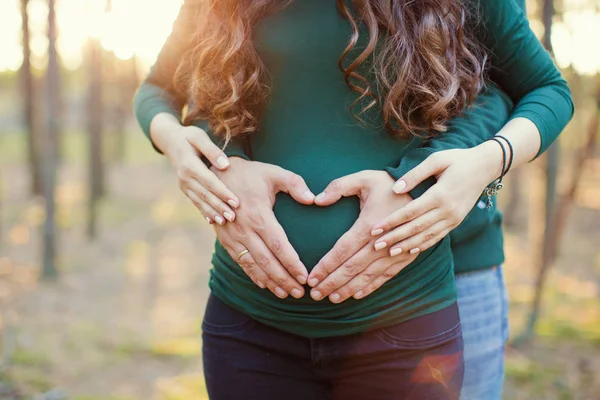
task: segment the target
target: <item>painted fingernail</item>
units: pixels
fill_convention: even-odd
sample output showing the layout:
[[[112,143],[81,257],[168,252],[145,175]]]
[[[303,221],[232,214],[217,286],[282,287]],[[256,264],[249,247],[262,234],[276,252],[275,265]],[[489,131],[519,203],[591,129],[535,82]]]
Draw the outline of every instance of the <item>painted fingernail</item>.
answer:
[[[234,218],[234,216],[228,212],[224,212],[223,215],[228,221],[233,222]]]
[[[212,223],[212,221],[209,217],[205,217],[206,221],[210,224]]]
[[[257,281],[257,285],[262,289],[265,289],[266,285],[262,282],[261,281]]]
[[[277,296],[281,298],[285,298],[287,295],[287,294],[282,288],[278,287],[276,287],[275,290]]]
[[[227,157],[223,155],[218,158],[216,162],[217,166],[217,167],[221,169],[226,168],[230,165],[229,161]]]
[[[224,220],[221,216],[215,216],[214,218],[216,222],[220,225],[223,225],[225,221]]]
[[[315,201],[320,201],[324,199],[325,197],[326,196],[324,192],[320,193],[320,194],[316,196]]]
[[[316,290],[312,290],[311,293],[311,297],[315,300],[320,300],[322,298],[322,294],[318,291]]]
[[[302,297],[302,291],[296,288],[295,288],[291,290],[291,293],[293,297],[297,298],[297,299]]]
[[[402,248],[397,247],[399,248],[394,248],[390,249],[390,256],[394,257],[395,256],[401,254],[403,250],[402,249]]]
[[[420,250],[419,248],[414,248],[410,250],[410,254],[415,254],[421,251]]]
[[[405,181],[401,180],[399,180],[394,184],[392,189],[395,193],[399,194],[400,193],[405,189],[407,185]]]
[[[301,275],[298,275],[296,278],[299,283],[303,285],[306,283],[306,277]]]
[[[376,242],[374,248],[375,246],[375,250],[380,250],[388,246],[386,242]]]
[[[309,286],[314,287],[318,285],[319,281],[317,278],[311,278],[310,280],[309,278],[308,284],[309,282]]]
[[[357,292],[353,297],[356,299],[360,299],[363,295],[363,291],[361,290]]]
[[[340,301],[341,297],[338,293],[333,293],[335,294],[330,295],[329,299],[330,297],[331,302],[336,303]]]
[[[227,202],[231,207],[235,208],[239,207],[239,203],[236,201],[232,199],[229,199]]]
[[[377,229],[375,229],[371,231],[371,235],[373,236],[377,236],[381,234],[382,232],[383,234],[383,229],[379,228]]]
[[[315,198],[314,194],[309,190],[308,190],[304,192],[304,196],[306,200],[311,201],[313,201]]]

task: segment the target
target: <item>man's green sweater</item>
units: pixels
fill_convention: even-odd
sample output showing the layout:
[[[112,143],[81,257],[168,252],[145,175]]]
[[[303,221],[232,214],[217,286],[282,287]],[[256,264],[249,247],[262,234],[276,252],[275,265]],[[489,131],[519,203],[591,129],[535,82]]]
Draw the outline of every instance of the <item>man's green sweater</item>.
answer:
[[[471,147],[494,135],[510,117],[526,117],[539,127],[542,138],[541,153],[555,139],[571,117],[573,109],[569,90],[549,57],[530,30],[525,15],[512,0],[479,0],[481,19],[479,38],[490,51],[493,68],[489,75],[510,97],[505,96],[492,84],[477,100],[476,105],[449,123],[449,132],[427,141],[417,138],[402,140],[392,137],[378,124],[368,126],[358,125],[346,106],[356,97],[344,82],[337,62],[347,44],[351,29],[349,23],[338,14],[334,2],[328,3],[318,0],[293,1],[281,11],[264,19],[255,28],[254,42],[272,78],[270,101],[264,113],[259,132],[246,139],[246,146],[236,139],[227,149],[226,153],[280,166],[302,176],[314,193],[319,193],[334,179],[363,170],[386,170],[397,179],[434,152],[446,149]],[[464,271],[492,266],[503,262],[501,216],[497,209],[485,210],[476,207],[462,225],[450,236],[420,255],[413,263],[375,292],[364,299],[335,304],[327,300],[315,302],[308,295],[298,300],[291,298],[283,300],[255,286],[217,241],[210,284],[213,293],[226,303],[269,325],[307,337],[337,336],[395,324],[451,305],[456,299],[453,262]],[[327,208],[300,205],[285,194],[279,194],[274,209],[275,215],[309,271],[358,218],[359,210],[358,198],[346,198]],[[180,117],[187,98],[175,94],[169,79],[192,35],[195,1],[188,0],[152,72],[136,96],[136,114],[145,133],[149,135],[150,122],[158,113],[167,112]],[[435,182],[429,179],[410,193],[417,198]],[[375,110],[368,120],[380,117]],[[206,123],[199,121],[197,125],[208,130]],[[512,101],[516,106],[511,115]]]

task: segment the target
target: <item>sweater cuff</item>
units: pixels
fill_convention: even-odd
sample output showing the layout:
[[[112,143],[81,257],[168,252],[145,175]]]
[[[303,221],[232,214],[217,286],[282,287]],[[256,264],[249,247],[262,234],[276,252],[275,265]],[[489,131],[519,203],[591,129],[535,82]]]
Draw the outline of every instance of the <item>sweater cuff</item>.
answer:
[[[394,168],[386,166],[385,171],[396,180],[400,179],[402,177],[407,173],[420,164],[429,156],[434,153],[434,150],[429,148],[418,148],[411,150],[404,154],[398,166]],[[409,193],[414,200],[422,195],[431,187],[436,183],[435,177],[429,177],[412,189]]]

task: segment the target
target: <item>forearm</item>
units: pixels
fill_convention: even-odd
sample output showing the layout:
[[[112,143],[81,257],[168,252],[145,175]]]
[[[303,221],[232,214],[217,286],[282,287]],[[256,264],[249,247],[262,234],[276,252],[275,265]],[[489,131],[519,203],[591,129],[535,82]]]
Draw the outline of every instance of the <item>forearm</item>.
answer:
[[[155,115],[152,119],[149,128],[149,137],[156,150],[168,156],[169,146],[169,140],[173,135],[177,135],[178,131],[182,129],[181,121],[171,113],[162,112]]]

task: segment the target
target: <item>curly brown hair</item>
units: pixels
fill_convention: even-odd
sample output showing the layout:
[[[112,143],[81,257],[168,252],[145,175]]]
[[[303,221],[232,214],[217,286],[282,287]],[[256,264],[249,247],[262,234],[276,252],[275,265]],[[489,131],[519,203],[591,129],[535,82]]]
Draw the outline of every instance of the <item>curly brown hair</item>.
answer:
[[[393,134],[405,138],[412,135],[429,136],[445,131],[447,121],[460,114],[465,107],[471,104],[483,85],[486,55],[467,22],[473,11],[460,0],[352,0],[349,8],[344,0],[336,0],[339,13],[348,20],[353,32],[349,42],[338,63],[347,84],[358,95],[350,108],[358,121],[369,108],[380,106],[386,128]],[[178,91],[186,94],[195,105],[186,118],[187,122],[199,119],[207,120],[215,133],[228,141],[234,137],[258,131],[262,112],[269,97],[268,73],[252,42],[252,29],[260,19],[285,7],[292,0],[194,0],[202,2],[195,17],[195,34],[174,75],[173,82]],[[346,60],[358,44],[360,24],[365,26],[369,34],[368,45],[352,60]],[[366,66],[377,81],[371,82],[360,73]]]

